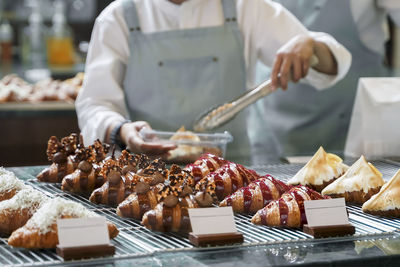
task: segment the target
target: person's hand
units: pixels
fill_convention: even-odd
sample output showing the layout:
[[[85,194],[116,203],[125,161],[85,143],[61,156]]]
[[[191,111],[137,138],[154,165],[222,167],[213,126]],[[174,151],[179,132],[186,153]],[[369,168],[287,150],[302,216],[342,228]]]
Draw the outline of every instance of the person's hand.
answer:
[[[288,82],[291,80],[297,83],[299,80],[307,75],[310,65],[310,60],[314,52],[314,39],[306,35],[298,35],[292,39],[278,50],[274,63],[271,75],[272,86],[275,88],[281,87],[283,90],[287,90]]]
[[[159,143],[153,142],[149,143],[144,141],[139,134],[140,130],[144,128],[151,129],[150,125],[144,121],[136,121],[134,122],[126,123],[121,127],[120,134],[122,140],[127,146],[130,151],[134,153],[142,153],[146,154],[150,156],[158,156],[163,157],[167,155],[168,151],[177,148],[174,144]]]

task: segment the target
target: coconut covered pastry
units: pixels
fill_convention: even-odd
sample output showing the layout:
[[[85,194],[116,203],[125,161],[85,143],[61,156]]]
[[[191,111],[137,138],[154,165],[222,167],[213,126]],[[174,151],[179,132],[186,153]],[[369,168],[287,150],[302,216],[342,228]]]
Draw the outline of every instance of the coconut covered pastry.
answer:
[[[361,204],[370,199],[372,195],[378,193],[384,182],[382,175],[371,163],[367,162],[364,156],[361,156],[347,171],[344,175],[337,179],[322,190],[322,195],[328,195],[332,197],[344,197],[347,202],[351,202]]]
[[[368,201],[363,204],[362,209],[365,212],[377,215],[387,216],[391,216],[400,217],[400,169],[387,183],[383,185],[380,191],[369,199]]]
[[[288,181],[288,184],[295,185],[301,184],[309,187],[319,192],[336,179],[343,175],[347,170],[348,166],[342,162],[342,159],[336,155],[331,153],[327,153],[321,146],[318,150],[306,165],[299,171],[295,175],[295,176]]]

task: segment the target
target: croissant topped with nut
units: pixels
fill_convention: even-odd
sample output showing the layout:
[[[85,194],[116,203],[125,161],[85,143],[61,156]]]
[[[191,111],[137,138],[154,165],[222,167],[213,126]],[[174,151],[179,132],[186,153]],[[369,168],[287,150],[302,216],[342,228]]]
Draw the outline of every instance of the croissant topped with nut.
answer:
[[[117,160],[110,158],[104,164],[100,173],[103,176],[107,178],[107,181],[99,188],[93,191],[90,197],[90,201],[97,204],[103,204],[111,206],[116,206],[131,194],[134,192],[136,186],[140,181],[150,185],[156,185],[156,184],[164,181],[167,175],[167,171],[165,168],[165,163],[158,159],[154,160],[148,164],[140,163],[143,166],[148,165],[143,169],[139,169],[136,173],[129,171],[124,174],[122,164]]]
[[[79,141],[77,134],[71,134],[70,136],[62,138],[60,142],[55,136],[51,136],[48,142],[47,153],[48,159],[53,162],[48,168],[46,168],[37,175],[38,180],[44,182],[58,183],[61,182],[65,175],[69,174],[73,172],[77,166],[77,162],[76,162],[74,157],[74,153]]]
[[[166,190],[165,187],[164,182],[160,180],[158,184],[152,185],[148,183],[142,182],[137,183],[136,187],[134,192],[127,197],[123,202],[118,205],[117,210],[117,214],[122,217],[127,217],[136,219],[141,220],[144,213],[154,208],[159,203],[160,197],[157,197],[161,192]],[[168,177],[165,182],[169,185],[174,188],[179,187],[186,191],[183,194],[187,195],[193,192],[192,188],[194,185],[194,180],[188,171],[183,170],[177,165],[173,164],[170,169],[168,173]]]
[[[62,190],[79,194],[88,195],[95,189],[103,185],[106,180],[100,173],[101,169],[102,161],[105,155],[105,151],[101,149],[102,145],[98,139],[94,144],[88,147],[82,147],[78,148],[76,154],[75,158],[79,160],[77,168],[73,173],[66,175],[63,179],[61,188]]]
[[[174,187],[169,185],[165,185],[158,194],[158,199],[160,202],[156,205],[154,209],[148,211],[143,215],[142,224],[147,228],[154,231],[165,232],[176,232],[187,233],[191,231],[191,227],[188,209],[191,208],[210,207],[212,205],[213,199],[209,193],[205,192],[198,192],[195,196],[189,193],[185,186]]]

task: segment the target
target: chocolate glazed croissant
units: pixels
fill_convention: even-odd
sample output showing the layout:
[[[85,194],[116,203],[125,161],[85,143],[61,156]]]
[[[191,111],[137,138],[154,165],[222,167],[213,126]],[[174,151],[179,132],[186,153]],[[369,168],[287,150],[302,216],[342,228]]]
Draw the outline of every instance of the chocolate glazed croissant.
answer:
[[[142,224],[143,225],[150,230],[162,232],[174,232],[187,233],[191,231],[191,227],[188,209],[190,208],[211,207],[213,199],[210,194],[205,192],[198,192],[195,196],[191,194],[186,195],[182,194],[169,194],[152,210],[148,211],[143,215]],[[166,192],[162,190],[161,194]],[[166,188],[171,188],[167,186]]]
[[[282,194],[289,190],[292,187],[288,185],[281,181],[276,179],[269,175],[265,175],[259,179],[250,183],[247,187],[241,188],[231,195],[227,197],[220,203],[219,207],[228,206],[232,206],[233,211],[237,212],[246,213],[254,213],[263,208],[272,201],[280,198]]]
[[[101,169],[102,161],[108,148],[102,146],[99,140],[96,140],[94,145],[90,146],[87,148],[82,147],[77,150],[76,155],[76,159],[79,159],[80,161],[76,170],[72,173],[67,175],[63,178],[62,183],[61,190],[71,192],[84,195],[89,195],[94,189],[98,188],[103,185],[106,180],[100,173]]]
[[[156,181],[158,184],[154,185],[144,182],[147,180],[143,180],[136,184],[135,192],[128,196],[123,202],[119,204],[117,210],[117,214],[122,217],[127,217],[136,219],[141,220],[144,213],[152,209],[157,205],[159,201],[157,195],[163,190],[164,186],[164,180]],[[177,165],[173,164],[169,170],[168,179],[168,184],[172,186],[183,186],[185,191],[183,194],[187,195],[193,192],[192,188],[194,184],[194,180],[188,171],[183,170]]]
[[[89,200],[94,203],[99,204],[103,204],[115,207],[133,192],[137,183],[143,181],[152,185],[159,183],[159,181],[164,181],[168,171],[165,168],[165,163],[158,159],[154,160],[142,171],[137,171],[143,175],[138,175],[132,172],[129,172],[124,175],[120,163],[112,158],[110,158],[104,164],[102,168],[101,175],[107,177],[107,182],[102,185],[101,187],[93,191]]]
[[[260,225],[274,226],[287,227],[300,227],[307,223],[304,206],[304,201],[311,200],[316,200],[330,198],[323,196],[317,192],[305,186],[296,186],[291,189],[285,193],[277,200],[270,202],[267,206],[260,210],[255,214],[251,220],[252,223]]]
[[[131,218],[141,220],[144,213],[154,208],[158,203],[157,196],[158,192],[162,189],[163,185],[164,184],[160,183],[154,186],[150,186],[149,184],[143,182],[139,182],[136,186],[136,192],[131,194],[123,201],[119,204],[116,211],[118,216],[123,217]]]
[[[228,162],[222,158],[214,155],[212,154],[206,153],[193,163],[186,166],[185,169],[186,170],[190,172],[194,179],[195,183],[199,182],[202,179],[209,173],[214,171]]]
[[[196,186],[196,191],[204,191],[205,187],[210,187],[214,191],[218,201],[222,201],[225,197],[235,192],[239,189],[249,184],[260,177],[255,171],[246,169],[245,167],[239,164],[233,163],[228,163],[223,166],[215,171],[210,173],[199,182]]]
[[[115,207],[121,202],[129,195],[132,193],[131,180],[125,179],[122,175],[122,171],[120,167],[114,159],[111,158],[106,160],[100,172],[100,175],[107,178],[107,182],[106,182],[99,188],[93,191],[89,199],[92,202],[98,204],[104,204],[110,206]]]
[[[65,175],[72,173],[77,167],[77,162],[75,162],[74,155],[76,149],[79,143],[78,135],[74,133],[70,135],[61,139],[61,143],[55,136],[50,137],[47,148],[47,155],[49,160],[53,162],[49,167],[41,171],[37,176],[38,180],[44,182],[57,183],[61,182]]]

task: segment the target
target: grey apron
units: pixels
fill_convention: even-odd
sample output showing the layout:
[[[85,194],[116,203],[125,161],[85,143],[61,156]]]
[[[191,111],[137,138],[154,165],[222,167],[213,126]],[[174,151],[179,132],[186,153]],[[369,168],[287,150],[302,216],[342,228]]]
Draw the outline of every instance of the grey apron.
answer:
[[[225,21],[222,26],[143,33],[140,29],[140,25],[136,8],[133,0],[125,0],[124,5],[124,16],[130,32],[129,44],[130,48],[130,56],[124,80],[125,97],[131,120],[143,120],[149,122],[153,129],[168,131],[175,131],[182,125],[190,129],[195,118],[207,108],[223,103],[241,94],[245,89],[245,70],[243,42],[236,19],[236,5],[234,0],[222,0]],[[242,156],[249,156],[250,148],[246,128],[246,115],[244,112],[228,124],[216,130],[217,132],[228,131],[234,136],[234,142],[228,145],[227,157],[231,159]]]
[[[342,152],[348,130],[357,84],[359,77],[380,76],[386,76],[390,73],[382,65],[382,56],[368,49],[359,39],[357,29],[352,16],[349,0],[306,0],[302,1],[284,0],[277,0],[290,10],[298,19],[302,21],[309,30],[326,32],[332,35],[352,53],[353,60],[348,75],[333,87],[325,90],[319,91],[308,85],[290,83],[288,91],[280,90],[260,101],[252,109],[249,124],[251,142],[256,154],[263,154],[276,153],[281,156],[292,155],[306,155],[313,154],[321,145],[330,152]]]

